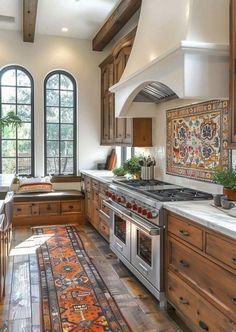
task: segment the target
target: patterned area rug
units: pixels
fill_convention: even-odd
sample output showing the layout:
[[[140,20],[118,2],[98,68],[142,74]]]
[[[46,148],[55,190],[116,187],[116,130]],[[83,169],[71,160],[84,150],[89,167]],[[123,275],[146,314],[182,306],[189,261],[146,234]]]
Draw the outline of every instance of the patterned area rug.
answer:
[[[42,319],[43,331],[47,332],[51,331],[58,332],[80,332],[84,331],[89,332],[101,332],[105,331],[120,332],[120,331],[127,332],[131,331],[124,319],[115,302],[111,296],[107,288],[87,254],[77,230],[71,226],[51,226],[49,227],[37,227],[33,228],[34,233],[38,235],[47,236],[47,240],[37,251],[41,279],[42,295]]]

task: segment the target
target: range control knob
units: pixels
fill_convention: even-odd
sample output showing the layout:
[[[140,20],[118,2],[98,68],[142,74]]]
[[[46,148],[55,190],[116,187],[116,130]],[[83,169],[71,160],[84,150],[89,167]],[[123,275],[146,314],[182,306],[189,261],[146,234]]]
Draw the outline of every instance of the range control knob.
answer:
[[[109,195],[109,193],[108,189],[105,193],[105,194],[108,198]]]
[[[119,204],[122,200],[121,197],[118,196],[117,198],[117,202],[119,202]]]
[[[152,212],[150,211],[147,212],[147,217],[148,219],[152,219],[153,217]]]
[[[116,195],[114,194],[112,194],[112,200],[115,200],[116,199]]]
[[[142,207],[138,207],[137,211],[138,213],[142,213]]]
[[[133,204],[132,208],[133,208],[134,211],[137,211],[137,207],[138,209],[137,204]]]
[[[147,210],[145,209],[142,210],[142,215],[147,215]]]
[[[110,192],[108,192],[108,196],[111,198],[112,197],[112,193]]]
[[[130,202],[127,202],[126,205],[126,207],[130,209],[132,206]]]

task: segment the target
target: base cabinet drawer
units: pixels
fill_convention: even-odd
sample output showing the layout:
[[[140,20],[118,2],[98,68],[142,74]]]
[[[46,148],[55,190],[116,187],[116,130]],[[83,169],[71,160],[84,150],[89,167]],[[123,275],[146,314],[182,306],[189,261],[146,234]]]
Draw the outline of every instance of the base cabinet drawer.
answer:
[[[184,246],[173,238],[169,237],[169,253],[168,264],[169,270],[173,271],[199,289],[199,291],[203,293],[210,298],[221,307],[222,311],[236,321],[236,276],[228,271],[217,265],[189,248]]]
[[[51,203],[40,203],[39,207],[39,211],[40,215],[45,215],[60,214],[60,202],[54,202],[56,203],[49,202]]]
[[[61,202],[61,212],[64,213],[77,213],[82,212],[82,202],[80,201],[70,201],[68,202],[64,201],[66,202]]]
[[[181,314],[184,318],[188,320],[191,325],[191,328],[195,331],[223,332],[236,332],[236,325],[231,321],[212,305],[209,303],[196,292],[173,273],[169,272],[168,275],[168,280],[167,295],[168,299],[173,305]]]
[[[236,248],[235,243],[226,240],[219,237],[214,234],[206,233],[206,253],[210,255],[210,256],[227,265],[236,270]]]

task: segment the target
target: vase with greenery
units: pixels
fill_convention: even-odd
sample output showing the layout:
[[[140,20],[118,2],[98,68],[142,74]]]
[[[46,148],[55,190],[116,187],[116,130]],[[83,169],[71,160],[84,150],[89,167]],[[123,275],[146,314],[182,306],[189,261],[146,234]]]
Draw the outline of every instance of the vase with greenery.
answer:
[[[132,157],[124,162],[123,167],[126,172],[131,175],[135,178],[140,178],[141,171],[141,167],[139,163],[141,158],[137,156],[132,156]]]
[[[221,169],[223,170],[216,171],[213,176],[213,180],[217,183],[223,185],[224,189],[223,188],[224,195],[228,196],[228,199],[232,200],[236,200],[236,170],[230,169]]]
[[[121,167],[114,168],[112,171],[114,175],[119,176],[123,176],[127,174],[127,172],[124,168],[123,166],[119,166]]]

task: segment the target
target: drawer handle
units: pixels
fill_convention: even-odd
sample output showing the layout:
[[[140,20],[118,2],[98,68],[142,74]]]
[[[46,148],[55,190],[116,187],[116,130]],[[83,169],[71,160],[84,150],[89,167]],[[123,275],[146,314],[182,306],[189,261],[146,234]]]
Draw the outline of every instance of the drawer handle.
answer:
[[[199,325],[203,330],[208,331],[209,329],[209,328],[205,322],[200,320],[199,323]]]
[[[181,266],[185,267],[189,267],[189,263],[185,262],[184,260],[180,260],[179,262]]]
[[[71,209],[73,209],[73,206],[71,205],[68,207]]]
[[[190,304],[188,303],[190,302],[182,297],[179,298],[179,303],[186,305]]]
[[[233,304],[235,304],[236,306],[236,297],[232,299]]]
[[[47,207],[47,210],[51,210],[51,206],[49,204]]]
[[[179,230],[179,234],[185,236],[190,236],[190,233],[184,230]]]
[[[17,211],[22,211],[22,209],[21,208],[17,208]]]
[[[233,257],[232,259],[232,263],[236,265],[236,257]]]

